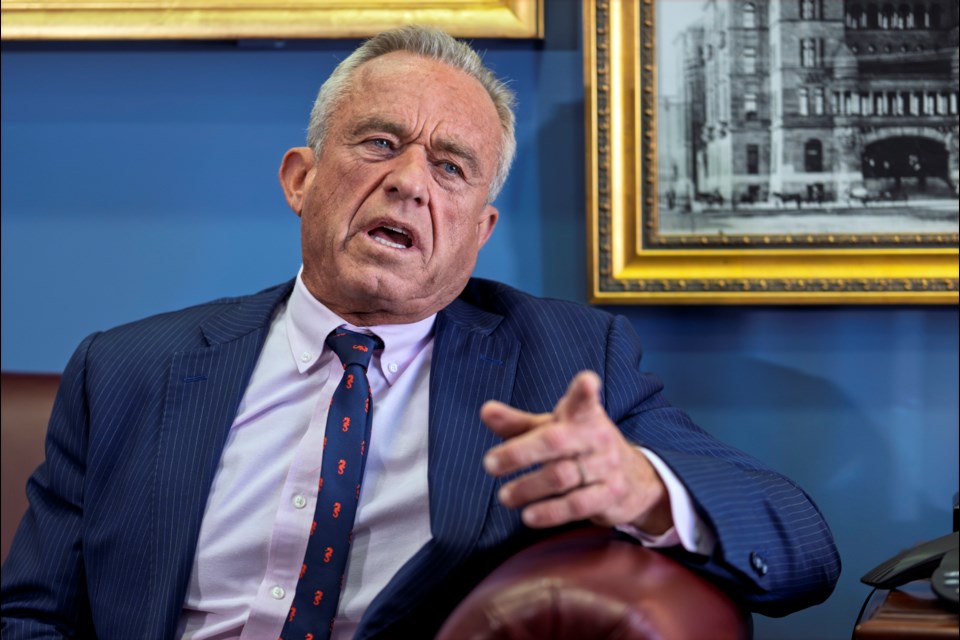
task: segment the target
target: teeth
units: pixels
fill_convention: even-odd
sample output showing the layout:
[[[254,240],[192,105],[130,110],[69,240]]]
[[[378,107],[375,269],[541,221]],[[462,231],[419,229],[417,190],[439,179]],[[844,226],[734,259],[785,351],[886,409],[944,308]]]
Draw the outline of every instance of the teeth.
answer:
[[[407,247],[402,244],[393,242],[381,237],[377,236],[372,236],[373,240],[386,246],[393,248],[401,249],[405,249]]]
[[[410,236],[407,232],[402,229],[384,225],[384,228],[394,232],[397,233],[401,234],[405,236]]]

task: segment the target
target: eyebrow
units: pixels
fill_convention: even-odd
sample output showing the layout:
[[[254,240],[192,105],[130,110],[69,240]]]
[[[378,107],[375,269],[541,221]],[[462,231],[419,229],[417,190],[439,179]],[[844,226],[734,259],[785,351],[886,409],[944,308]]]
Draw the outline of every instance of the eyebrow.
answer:
[[[355,136],[361,136],[376,130],[395,136],[401,140],[410,136],[409,131],[394,121],[387,120],[377,116],[373,116],[362,120],[350,131]],[[467,165],[472,173],[480,175],[479,162],[474,152],[467,146],[449,138],[440,138],[433,143],[434,148],[440,152],[454,156]]]

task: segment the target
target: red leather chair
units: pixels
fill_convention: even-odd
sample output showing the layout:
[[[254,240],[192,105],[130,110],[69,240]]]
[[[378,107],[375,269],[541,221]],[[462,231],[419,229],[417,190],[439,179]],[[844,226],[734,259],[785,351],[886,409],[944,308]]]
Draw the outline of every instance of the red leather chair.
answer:
[[[546,639],[689,640],[729,640],[750,638],[750,620],[724,592],[667,557],[619,538],[606,528],[586,528],[560,534],[515,554],[483,580],[451,614],[436,640]],[[28,477],[43,458],[43,439],[60,376],[3,372],[0,376],[2,400],[2,559],[6,558],[12,538],[27,505],[24,489]]]
[[[0,376],[0,421],[2,428],[0,435],[0,494],[3,503],[0,509],[0,560],[5,560],[17,527],[27,507],[25,488],[27,479],[44,458],[43,444],[52,407],[60,379],[59,375],[3,372]]]
[[[556,640],[733,640],[751,637],[750,617],[719,589],[666,556],[620,538],[609,530],[596,527],[564,532],[521,551],[496,568],[468,596],[449,617],[435,640],[529,640],[549,638]]]

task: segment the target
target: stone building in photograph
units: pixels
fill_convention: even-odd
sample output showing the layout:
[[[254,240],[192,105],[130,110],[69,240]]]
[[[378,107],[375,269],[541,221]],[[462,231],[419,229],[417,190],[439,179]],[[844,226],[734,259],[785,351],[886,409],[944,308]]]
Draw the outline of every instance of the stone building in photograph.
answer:
[[[675,73],[680,79],[677,96],[664,96],[660,105],[661,122],[669,129],[670,141],[661,140],[661,191],[684,208],[694,202],[728,208],[746,204],[842,202],[926,198],[956,198],[960,171],[958,159],[958,1],[952,0],[705,0],[695,23],[671,37],[669,59],[661,61],[660,73]],[[683,150],[676,150],[681,133],[686,138]]]

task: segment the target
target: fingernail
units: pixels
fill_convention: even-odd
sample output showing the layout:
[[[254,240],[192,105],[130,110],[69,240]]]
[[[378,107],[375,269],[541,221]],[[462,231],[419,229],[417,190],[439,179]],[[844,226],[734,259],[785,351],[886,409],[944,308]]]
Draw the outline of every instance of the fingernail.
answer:
[[[498,494],[498,498],[500,502],[504,503],[509,499],[510,495],[510,490],[506,487],[504,487],[499,490]]]
[[[528,509],[523,511],[522,516],[523,521],[528,525],[532,526],[536,525],[539,519],[536,513]]]
[[[489,455],[484,457],[483,463],[485,468],[487,472],[492,473],[497,473],[499,466],[499,460],[495,457],[497,456]]]

